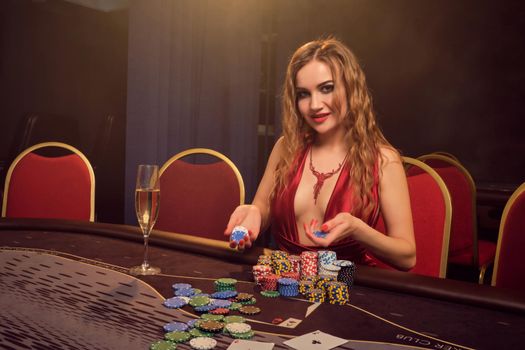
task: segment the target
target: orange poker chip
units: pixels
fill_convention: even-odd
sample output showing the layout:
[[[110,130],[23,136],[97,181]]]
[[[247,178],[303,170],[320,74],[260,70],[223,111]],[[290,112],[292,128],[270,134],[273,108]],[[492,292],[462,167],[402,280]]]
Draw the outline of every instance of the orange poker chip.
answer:
[[[261,312],[261,310],[259,307],[253,306],[249,305],[251,306],[244,306],[239,309],[239,312],[243,314],[249,315],[253,315],[257,314]]]
[[[228,314],[230,310],[226,308],[219,308],[209,311],[209,313],[217,315],[224,315]]]

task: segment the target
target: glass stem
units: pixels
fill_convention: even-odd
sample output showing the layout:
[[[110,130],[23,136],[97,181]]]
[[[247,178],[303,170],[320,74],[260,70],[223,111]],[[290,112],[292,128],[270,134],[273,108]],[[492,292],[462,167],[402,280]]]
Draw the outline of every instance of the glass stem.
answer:
[[[142,268],[145,269],[149,268],[148,255],[148,246],[149,234],[145,235],[144,236],[144,257],[142,265]]]

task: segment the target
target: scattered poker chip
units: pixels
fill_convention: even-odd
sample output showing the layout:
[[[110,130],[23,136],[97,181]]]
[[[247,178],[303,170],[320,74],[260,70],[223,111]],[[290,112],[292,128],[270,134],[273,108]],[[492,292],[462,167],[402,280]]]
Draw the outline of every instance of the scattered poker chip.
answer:
[[[192,285],[187,283],[176,283],[172,285],[172,287],[174,290],[183,289],[187,289],[192,288]]]
[[[233,290],[228,290],[226,291],[219,291],[212,294],[211,295],[212,298],[221,299],[227,299],[235,297],[238,295],[237,291]]]
[[[210,298],[206,296],[196,296],[192,298],[191,298],[189,302],[190,305],[194,307],[199,307],[204,306],[210,304]]]
[[[163,328],[165,332],[182,331],[187,331],[189,327],[188,324],[181,322],[171,322],[164,325]]]
[[[226,330],[230,333],[246,333],[250,331],[251,330],[251,326],[249,324],[245,323],[233,322],[235,323],[229,323],[225,325]]]
[[[234,242],[238,244],[239,244],[240,241],[244,239],[244,237],[248,235],[248,231],[245,227],[241,226],[235,226],[230,235],[230,241]]]
[[[257,301],[255,297],[253,297],[250,299],[245,301],[241,301],[240,304],[244,306],[245,305],[254,305]]]
[[[215,314],[207,313],[208,314],[203,314],[201,315],[201,319],[208,320],[218,321],[222,321],[224,318],[224,316],[219,314]]]
[[[251,339],[255,334],[253,330],[248,331],[250,332],[242,333],[230,333],[232,337],[239,339]]]
[[[213,337],[214,335],[214,333],[209,332],[205,332],[197,328],[196,328],[189,330],[189,334],[193,337]]]
[[[189,321],[185,324],[187,324],[189,328],[193,328],[195,327],[195,323],[200,320],[198,319],[193,319]]]
[[[206,332],[210,332],[215,333],[219,332],[223,329],[224,325],[224,323],[218,321],[210,320],[204,320],[199,323],[199,324],[198,328]]]
[[[228,308],[231,306],[232,302],[228,300],[218,299],[213,299],[211,303],[219,307],[220,308]]]
[[[233,316],[228,316],[224,317],[223,321],[227,324],[230,323],[234,323],[236,322],[241,323],[245,322],[245,318],[243,316],[235,315],[231,315]]]
[[[165,340],[161,340],[155,342],[150,345],[150,350],[176,350],[177,345],[173,342]]]
[[[239,293],[236,297],[236,301],[243,302],[241,301],[246,301],[250,300],[253,296],[252,294],[246,293]]]
[[[178,297],[171,297],[173,298],[166,299],[163,303],[163,305],[169,308],[180,308],[186,305],[187,305],[187,303],[185,299]]]
[[[193,349],[204,350],[208,350],[212,349],[217,345],[217,341],[215,339],[207,337],[197,337],[190,340],[190,345]]]
[[[210,313],[216,315],[225,315],[229,313],[231,311],[227,308],[216,308],[218,309],[211,310]]]
[[[233,301],[229,307],[230,310],[234,311],[238,311],[243,305],[240,303],[234,302]]]
[[[208,304],[206,305],[194,307],[194,310],[197,312],[208,312],[217,308],[219,308],[215,305],[213,304]]]
[[[260,294],[266,297],[273,298],[279,297],[280,295],[281,294],[277,291],[268,290],[264,290],[260,292]]]
[[[270,322],[273,324],[279,324],[283,322],[284,321],[283,318],[277,317],[275,318]]]
[[[321,238],[325,238],[327,235],[327,233],[322,231],[315,231],[314,234],[316,237]]]
[[[196,294],[196,290],[193,288],[185,288],[183,289],[179,289],[175,290],[174,294],[177,296],[191,297]]]
[[[258,307],[250,305],[251,306],[244,306],[239,309],[239,312],[243,314],[249,315],[253,315],[257,314],[261,312],[261,309]]]
[[[176,343],[180,343],[188,341],[191,337],[191,336],[189,332],[181,331],[175,331],[173,332],[169,332],[165,334],[165,339]]]

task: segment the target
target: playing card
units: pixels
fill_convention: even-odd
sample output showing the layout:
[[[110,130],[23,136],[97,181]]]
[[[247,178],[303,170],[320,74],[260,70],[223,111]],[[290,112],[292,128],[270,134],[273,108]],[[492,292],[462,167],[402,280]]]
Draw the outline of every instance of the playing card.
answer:
[[[279,326],[289,328],[295,328],[298,324],[302,322],[302,320],[293,318],[289,318],[284,321],[280,323],[279,322]]]
[[[269,343],[254,341],[238,339],[235,339],[230,345],[227,349],[228,350],[272,350],[274,346],[274,343]]]
[[[348,340],[333,336],[318,330],[317,331],[311,332],[284,342],[287,345],[295,349],[302,350],[328,350],[344,344],[349,341]]]

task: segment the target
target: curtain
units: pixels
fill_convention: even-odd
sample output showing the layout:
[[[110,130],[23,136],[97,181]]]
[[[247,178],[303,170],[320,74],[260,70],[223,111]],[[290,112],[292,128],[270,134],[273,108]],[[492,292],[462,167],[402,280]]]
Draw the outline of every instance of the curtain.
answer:
[[[126,210],[125,216],[127,224],[135,224],[134,203],[134,189],[137,164],[156,164],[160,166],[173,155],[185,149],[197,147],[212,148],[228,156],[238,167],[243,177],[247,191],[247,200],[251,199],[257,184],[257,128],[259,109],[260,72],[262,24],[261,8],[263,2],[255,0],[196,1],[192,0],[150,0],[131,2],[129,12],[128,92],[126,138]]]

